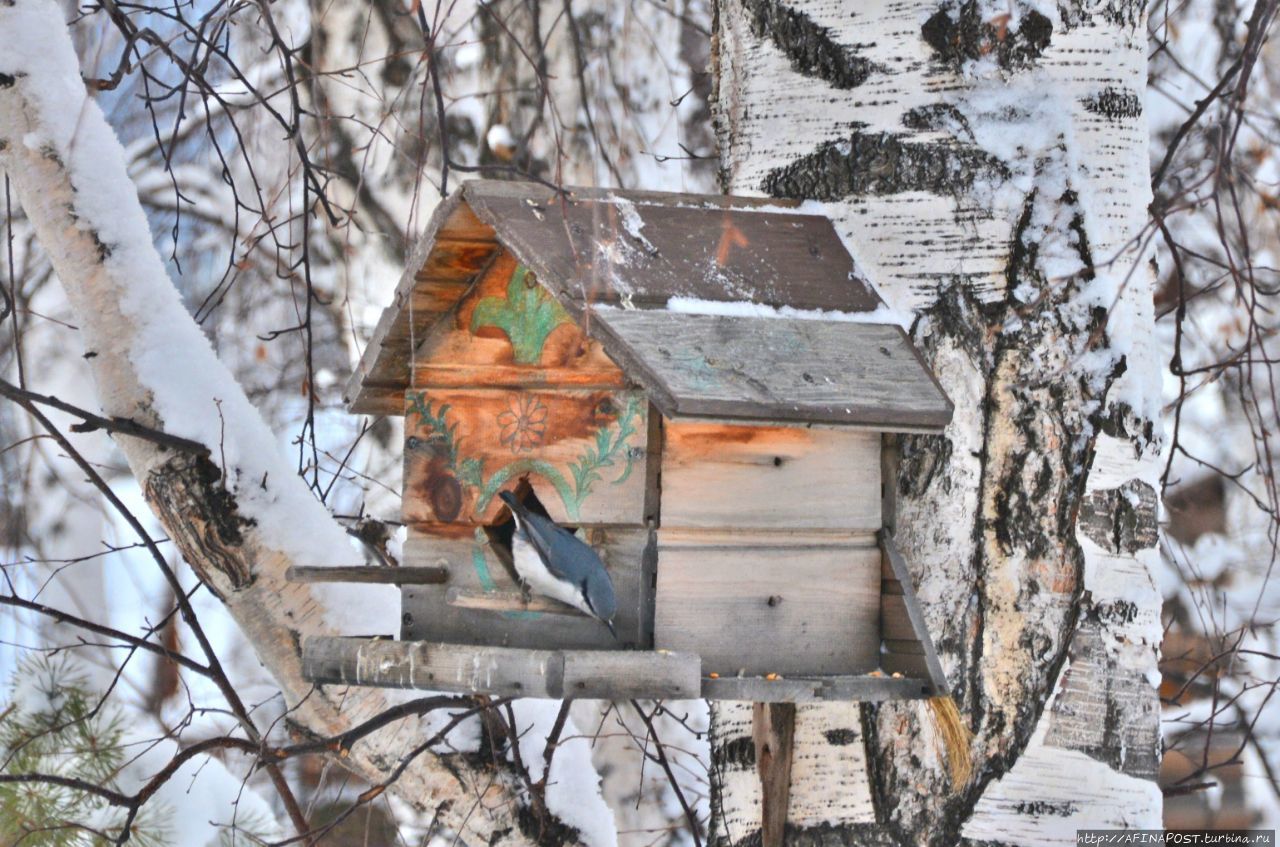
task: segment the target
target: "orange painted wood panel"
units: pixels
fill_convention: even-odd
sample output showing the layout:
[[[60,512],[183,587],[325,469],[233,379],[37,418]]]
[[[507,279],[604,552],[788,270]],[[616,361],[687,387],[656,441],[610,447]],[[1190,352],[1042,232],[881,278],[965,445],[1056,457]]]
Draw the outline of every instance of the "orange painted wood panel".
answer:
[[[403,514],[407,523],[492,524],[505,508],[496,494],[530,485],[553,519],[571,525],[644,525],[646,515],[649,405],[639,391],[588,390],[423,389],[406,391]]]
[[[539,285],[533,274],[520,267],[509,253],[504,252],[494,261],[477,284],[458,303],[456,310],[423,341],[413,360],[413,387],[537,386],[626,387],[629,381],[596,340],[590,339],[553,296]]]

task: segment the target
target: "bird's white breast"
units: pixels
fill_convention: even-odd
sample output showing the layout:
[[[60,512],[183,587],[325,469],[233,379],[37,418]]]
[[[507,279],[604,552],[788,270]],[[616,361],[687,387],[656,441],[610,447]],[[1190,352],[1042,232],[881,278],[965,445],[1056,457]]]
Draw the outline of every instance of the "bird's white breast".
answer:
[[[532,591],[568,604],[585,612],[591,614],[579,587],[555,577],[546,567],[535,549],[526,539],[522,532],[516,532],[512,540],[512,550],[515,569],[520,576],[529,586]]]

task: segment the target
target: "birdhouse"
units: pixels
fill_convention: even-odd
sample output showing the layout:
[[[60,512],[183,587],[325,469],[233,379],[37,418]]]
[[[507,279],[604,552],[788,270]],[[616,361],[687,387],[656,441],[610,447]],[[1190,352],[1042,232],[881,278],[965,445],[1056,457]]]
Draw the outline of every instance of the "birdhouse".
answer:
[[[356,579],[400,584],[403,615],[398,639],[314,638],[304,646],[305,672],[315,681],[529,696],[726,698],[765,701],[936,697],[947,690],[904,564],[893,544],[884,481],[893,477],[893,434],[941,432],[953,407],[907,337],[863,278],[827,217],[762,199],[544,187],[538,184],[480,180],[466,183],[437,209],[347,389],[352,412],[404,416],[403,520],[409,531],[400,567],[369,567],[361,573],[294,573],[298,579]],[[559,602],[523,590],[512,567],[512,516],[498,495],[505,491],[575,533],[600,554],[617,595],[616,638],[601,622]]]

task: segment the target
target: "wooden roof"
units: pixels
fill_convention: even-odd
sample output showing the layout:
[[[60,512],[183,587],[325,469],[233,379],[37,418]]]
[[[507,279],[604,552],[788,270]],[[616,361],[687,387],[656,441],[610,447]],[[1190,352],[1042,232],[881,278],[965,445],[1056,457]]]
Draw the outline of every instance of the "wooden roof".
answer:
[[[353,412],[400,414],[413,350],[439,318],[448,313],[503,248],[511,253],[577,318],[590,309],[589,330],[632,378],[649,390],[663,414],[857,424],[890,428],[939,428],[950,419],[951,406],[898,327],[840,321],[690,315],[666,310],[674,297],[842,312],[870,312],[882,302],[861,277],[828,218],[789,210],[798,204],[769,199],[572,188],[562,194],[534,183],[479,180],[468,182],[437,208],[349,384],[346,398]]]
[[[653,395],[652,399],[668,417],[680,416],[852,424],[886,428],[940,428],[948,423],[953,408],[899,326],[832,321],[669,313],[665,311],[629,311],[599,309],[593,314],[615,343],[605,340],[606,350]]]

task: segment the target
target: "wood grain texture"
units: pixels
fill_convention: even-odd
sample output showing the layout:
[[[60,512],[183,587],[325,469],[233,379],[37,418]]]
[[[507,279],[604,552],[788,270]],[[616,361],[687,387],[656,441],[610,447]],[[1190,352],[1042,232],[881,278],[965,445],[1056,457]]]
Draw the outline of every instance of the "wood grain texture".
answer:
[[[628,378],[608,357],[599,341],[590,338],[574,320],[555,325],[538,346],[539,355],[535,361],[519,361],[511,336],[500,327],[476,319],[477,306],[507,301],[517,270],[517,260],[504,250],[497,255],[478,280],[456,302],[456,308],[427,333],[412,357],[412,385],[418,387],[537,387],[622,388],[628,386]],[[519,279],[520,284],[538,286],[535,276],[529,272]]]
[[[545,650],[338,637],[312,637],[303,643],[303,676],[314,683],[418,689],[524,697],[627,699],[633,697],[696,698],[699,688],[699,665],[697,655],[650,651],[584,652],[568,650]]]
[[[402,514],[406,523],[453,522],[476,525],[495,523],[506,508],[496,494],[527,482],[555,521],[571,525],[644,525],[647,514],[648,403],[641,392],[590,390],[424,389],[407,392]]]
[[[884,652],[880,662],[886,671],[927,679],[938,696],[948,695],[950,691],[929,631],[926,619],[915,595],[911,576],[890,532],[882,531],[879,536],[884,560],[892,574],[899,594],[881,596],[882,627],[885,620],[889,620],[890,628],[882,630]],[[905,626],[900,616],[904,611],[907,619]]]
[[[882,702],[892,700],[920,699],[932,696],[932,685],[906,676],[895,678],[886,673],[873,676],[868,674],[821,676],[782,676],[772,680],[759,676],[702,678],[702,698],[710,700],[764,702]]]
[[[388,392],[403,392],[409,382],[409,364],[414,344],[426,336],[428,328],[464,294],[471,278],[481,272],[499,248],[491,228],[479,220],[463,202],[459,193],[438,204],[422,236],[411,253],[390,304],[386,307],[344,391],[344,397],[350,410],[357,413],[386,414],[389,407],[377,400]]]
[[[673,295],[713,300],[745,300],[777,306],[850,311],[871,311],[881,302],[867,284],[855,275],[854,263],[826,217],[761,210],[759,200],[694,195],[569,188],[564,196],[536,184],[505,181],[471,181],[462,191],[477,216],[495,229],[498,238],[567,301],[664,304]]]
[[[293,566],[286,571],[286,579],[291,582],[315,583],[322,582],[340,582],[408,585],[437,585],[447,583],[449,576],[448,568],[439,567],[384,567],[362,566]]]
[[[793,703],[755,703],[753,709],[752,733],[755,750],[757,770],[761,784],[761,821],[762,847],[782,847],[790,798],[791,761],[795,728],[796,709]]]
[[[844,545],[815,535],[795,545],[766,546],[756,543],[764,536],[738,532],[737,544],[729,545],[713,535],[705,548],[690,542],[688,532],[677,545],[666,545],[666,531],[658,532],[658,560],[655,623],[655,647],[699,652],[706,670],[729,678],[741,670],[750,675],[780,674],[784,675],[855,674],[877,668],[879,647],[879,551],[874,547]]]
[[[659,311],[596,309],[593,316],[613,358],[648,390],[666,416],[703,417],[861,425],[883,429],[942,429],[950,419],[953,407],[898,326],[830,321],[687,314]]]
[[[880,442],[879,434],[845,430],[737,425],[706,422],[666,421],[662,455],[662,524],[664,528],[741,528],[772,530],[825,529],[874,532],[881,527]]]
[[[483,529],[471,529],[459,538],[455,528],[435,528],[450,533],[442,536],[411,528],[402,553],[405,563],[446,568],[451,578],[445,586],[406,586],[402,591],[402,639],[535,648],[593,649],[646,648],[652,646],[653,589],[650,575],[657,552],[648,529],[590,529],[586,538],[599,553],[614,586],[619,608],[614,622],[619,637],[616,641],[603,624],[566,605],[534,595],[526,605],[511,567],[498,556]]]

